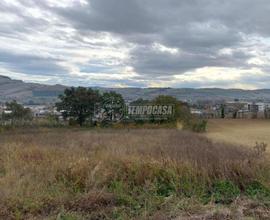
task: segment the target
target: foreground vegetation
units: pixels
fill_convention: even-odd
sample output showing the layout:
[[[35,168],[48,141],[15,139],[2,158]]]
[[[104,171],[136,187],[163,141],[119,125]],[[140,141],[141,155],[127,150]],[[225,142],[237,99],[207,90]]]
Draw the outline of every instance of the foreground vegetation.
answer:
[[[259,144],[253,149],[222,143],[213,144],[210,140],[192,133],[178,131],[174,129],[142,130],[111,130],[53,129],[46,129],[42,129],[13,131],[0,133],[0,219],[152,219],[191,219],[197,216],[206,219],[239,219],[244,216],[256,219],[268,219],[270,212],[270,164],[264,145]]]

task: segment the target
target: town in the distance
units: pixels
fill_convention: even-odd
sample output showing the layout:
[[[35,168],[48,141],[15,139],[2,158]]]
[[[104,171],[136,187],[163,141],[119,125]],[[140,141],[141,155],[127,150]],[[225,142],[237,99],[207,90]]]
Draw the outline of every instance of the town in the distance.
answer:
[[[163,88],[101,88],[97,87],[92,89],[98,90],[102,93],[112,91],[122,95],[126,106],[132,105],[139,100],[152,100],[158,96],[162,95],[174,97],[189,107],[191,114],[195,115],[202,119],[220,118],[250,119],[255,118],[270,118],[270,90],[257,90],[215,89],[185,89]],[[14,80],[5,76],[0,76],[0,115],[11,113],[5,103],[15,100],[26,108],[30,109],[33,117],[36,118],[43,118],[49,116],[57,117],[61,122],[62,116],[61,112],[57,111],[55,104],[58,100],[58,96],[63,93],[67,87],[60,85],[54,85],[54,86],[31,83],[26,83],[20,80]]]

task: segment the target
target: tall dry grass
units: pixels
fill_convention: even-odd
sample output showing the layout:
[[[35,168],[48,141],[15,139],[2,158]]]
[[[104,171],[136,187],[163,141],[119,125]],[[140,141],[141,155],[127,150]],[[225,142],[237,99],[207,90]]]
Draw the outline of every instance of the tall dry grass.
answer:
[[[254,150],[239,146],[221,143],[213,143],[206,138],[192,133],[178,131],[173,129],[147,130],[94,130],[43,129],[39,130],[25,130],[6,132],[0,135],[0,219],[53,219],[57,216],[62,220],[67,215],[72,219],[129,219],[133,218],[144,219],[154,218],[154,214],[161,209],[167,218],[177,216],[178,212],[185,211],[179,202],[186,198],[190,199],[202,204],[220,202],[229,203],[236,199],[238,191],[245,193],[250,185],[258,182],[267,197],[270,184],[269,162],[265,156],[265,152],[258,147]],[[231,196],[230,191],[236,192]]]

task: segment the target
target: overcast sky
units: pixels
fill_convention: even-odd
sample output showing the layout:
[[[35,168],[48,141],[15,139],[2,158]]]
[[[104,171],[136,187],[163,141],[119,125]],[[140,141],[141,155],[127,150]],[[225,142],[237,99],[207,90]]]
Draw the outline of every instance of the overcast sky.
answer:
[[[16,79],[51,84],[57,83],[76,86],[133,87],[212,87],[252,89],[261,88],[270,88],[270,0],[265,0],[0,0],[0,75],[5,75]]]

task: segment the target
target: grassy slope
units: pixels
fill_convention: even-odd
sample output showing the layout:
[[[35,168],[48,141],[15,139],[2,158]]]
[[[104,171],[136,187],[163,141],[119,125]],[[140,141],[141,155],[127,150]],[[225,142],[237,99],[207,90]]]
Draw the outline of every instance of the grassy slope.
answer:
[[[221,219],[227,217],[238,219],[244,216],[258,217],[262,219],[270,215],[269,204],[270,193],[268,189],[270,185],[269,161],[264,158],[263,151],[254,151],[234,145],[224,144],[214,144],[206,138],[193,134],[172,129],[148,130],[99,130],[91,131],[56,129],[52,130],[38,130],[14,132],[0,134],[0,219],[56,219],[91,219],[173,219],[183,215],[180,219],[189,219],[189,215]]]

